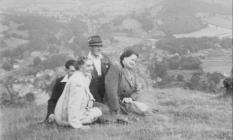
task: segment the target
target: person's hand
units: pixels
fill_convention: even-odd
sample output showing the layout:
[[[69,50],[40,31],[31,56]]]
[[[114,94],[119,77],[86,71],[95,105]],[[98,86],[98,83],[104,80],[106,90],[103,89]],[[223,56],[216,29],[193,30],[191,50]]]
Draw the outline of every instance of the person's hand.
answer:
[[[90,129],[90,126],[86,125],[84,125],[79,129],[86,130]]]
[[[48,118],[48,122],[51,123],[55,121],[55,115],[54,114],[50,114]]]
[[[93,107],[93,102],[95,101],[91,100],[88,102],[88,106],[86,107],[90,108]]]
[[[132,98],[123,98],[122,102],[125,103],[132,103],[133,102]]]

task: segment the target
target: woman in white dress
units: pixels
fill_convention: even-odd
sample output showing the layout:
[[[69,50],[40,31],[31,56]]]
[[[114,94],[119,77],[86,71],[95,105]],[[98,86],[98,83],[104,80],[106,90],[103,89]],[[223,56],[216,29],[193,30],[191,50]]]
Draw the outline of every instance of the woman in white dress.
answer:
[[[93,107],[94,98],[90,92],[89,88],[91,77],[91,72],[93,69],[93,65],[91,60],[90,60],[86,57],[81,57],[77,60],[76,69],[77,71],[70,77],[58,102],[55,108],[55,119],[58,125],[69,126],[73,127],[74,128],[83,128],[83,125],[93,123],[96,119],[102,115],[102,113],[100,109],[96,107]]]

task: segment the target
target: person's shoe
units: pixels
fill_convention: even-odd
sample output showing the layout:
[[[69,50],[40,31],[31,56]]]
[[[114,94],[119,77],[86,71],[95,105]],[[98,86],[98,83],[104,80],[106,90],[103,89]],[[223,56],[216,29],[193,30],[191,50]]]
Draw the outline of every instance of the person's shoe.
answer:
[[[115,122],[115,123],[122,124],[129,124],[129,121],[127,117],[119,116],[118,116]]]
[[[95,123],[104,124],[109,124],[111,122],[109,120],[105,119],[102,117],[98,118],[95,122]]]

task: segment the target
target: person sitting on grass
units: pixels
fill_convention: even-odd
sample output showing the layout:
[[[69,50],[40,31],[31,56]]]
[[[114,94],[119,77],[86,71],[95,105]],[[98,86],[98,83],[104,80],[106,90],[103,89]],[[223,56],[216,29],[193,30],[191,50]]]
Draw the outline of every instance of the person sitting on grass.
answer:
[[[120,58],[120,62],[121,66],[113,65],[110,68],[105,78],[105,82],[106,92],[105,100],[107,104],[109,107],[111,113],[116,114],[129,114],[131,113],[141,115],[146,115],[149,109],[149,107],[145,104],[141,102],[137,101],[139,96],[140,96],[140,88],[135,70],[136,68],[137,61],[139,56],[136,52],[130,49],[126,49],[121,55]]]
[[[93,107],[93,103],[95,100],[89,89],[89,87],[91,79],[91,73],[93,69],[93,65],[91,60],[86,57],[80,57],[77,61],[75,67],[77,71],[75,71],[68,81],[57,104],[55,108],[55,120],[58,125],[65,126],[69,126],[73,128],[85,128],[84,124],[89,124],[94,122],[96,120],[102,115],[102,111],[97,107]]]
[[[47,113],[45,121],[49,123],[53,123],[55,121],[54,114],[54,110],[58,100],[62,93],[66,83],[71,76],[75,70],[74,64],[75,66],[76,61],[72,59],[71,59],[67,61],[66,61],[65,65],[66,73],[68,73],[64,76],[60,77],[56,79],[55,80],[54,86],[51,87],[53,87],[51,96],[49,100],[48,101]]]

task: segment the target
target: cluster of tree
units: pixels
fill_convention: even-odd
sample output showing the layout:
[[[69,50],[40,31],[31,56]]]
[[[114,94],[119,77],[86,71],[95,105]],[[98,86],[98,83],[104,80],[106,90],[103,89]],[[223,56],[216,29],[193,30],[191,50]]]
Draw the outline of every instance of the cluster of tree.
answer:
[[[196,11],[195,10],[197,2],[196,2],[193,0],[188,1],[184,0],[176,0],[172,1],[166,0],[164,3],[164,8],[159,12],[158,17],[163,23],[160,26],[161,29],[168,34],[174,34],[191,32],[202,28],[204,26],[200,19],[196,17],[195,16]]]
[[[154,27],[154,23],[153,18],[150,12],[148,11],[144,11],[143,13],[135,14],[134,12],[133,18],[140,22],[142,26],[142,29],[147,32],[153,29]]]
[[[216,44],[223,45],[225,49],[226,48],[229,48],[231,44],[230,43],[230,39],[225,39],[221,40],[216,37],[210,37],[192,38],[177,38],[170,36],[168,36],[156,42],[156,46],[160,49],[165,50],[171,53],[171,54],[175,54],[184,55],[190,52],[191,53],[197,52],[201,50],[212,48],[216,48]]]
[[[35,57],[33,60],[33,65],[31,66],[39,68],[40,70],[47,69],[53,69],[57,67],[63,66],[65,62],[69,59],[70,59],[69,55],[68,57],[67,54],[57,54],[53,55],[47,58],[46,60],[42,61],[40,57]]]
[[[220,84],[221,80],[225,78],[221,73],[213,72],[215,73],[194,73],[191,78],[190,80],[185,82],[184,88],[186,88],[194,90],[200,90],[200,91],[216,93],[221,90],[222,87],[217,86]]]
[[[222,38],[224,39],[220,40],[220,45],[224,48],[229,49],[227,48],[232,48],[232,39],[230,38]]]
[[[190,57],[192,56],[187,57],[181,56],[174,56],[172,57],[164,60],[167,62],[169,69],[173,69],[188,70],[192,70],[201,69],[201,62],[199,58],[195,57]]]
[[[149,65],[150,76],[153,81],[155,81],[153,84],[154,87],[164,88],[169,87],[181,87],[186,89],[197,90],[201,91],[208,92],[216,93],[222,90],[221,84],[222,79],[224,79],[224,76],[221,74],[216,72],[214,73],[204,73],[203,71],[199,70],[199,73],[193,73],[191,79],[185,79],[183,74],[181,73],[175,76],[176,75],[170,75],[168,74],[169,70],[169,68],[166,62],[164,61],[160,62],[158,62],[150,66]]]
[[[154,27],[154,22],[153,17],[150,12],[151,11],[147,10],[141,13],[139,13],[133,12],[128,15],[124,15],[124,16],[121,15],[116,17],[111,21],[112,25],[116,27],[121,25],[127,22],[131,22],[129,24],[129,27],[127,27],[131,29],[132,30],[137,30],[134,28],[136,27],[139,28],[139,27],[142,28],[143,31],[147,32],[153,29]],[[130,25],[135,25],[135,27],[130,27]]]
[[[18,30],[26,31],[30,34],[28,39],[29,41],[30,42],[23,46],[25,47],[20,46],[14,49],[10,50],[6,50],[2,53],[1,57],[13,57],[15,58],[22,55],[24,51],[28,51],[30,52],[38,50],[46,50],[52,45],[63,47],[65,47],[65,45],[70,44],[70,39],[75,36],[78,40],[77,44],[74,45],[78,46],[82,46],[87,45],[81,40],[87,40],[84,36],[84,35],[87,31],[87,25],[84,23],[80,17],[73,18],[69,23],[63,23],[56,20],[50,17],[38,16],[40,15],[23,14],[25,15],[6,15],[6,26],[10,21],[19,24]]]
[[[1,56],[0,58],[2,59],[4,58],[11,59],[15,58],[13,59],[22,59],[22,58],[24,54],[24,52],[26,52],[28,50],[29,46],[25,45],[21,45],[15,48],[4,49],[4,50],[0,52],[0,56]]]
[[[153,64],[151,64],[149,65],[149,69],[151,74],[151,78],[153,79],[157,77],[163,78],[164,77],[167,75],[167,71],[170,70],[201,70],[201,60],[200,62],[199,58],[193,57],[183,57],[176,56],[169,58],[165,58],[161,61],[153,60]]]

